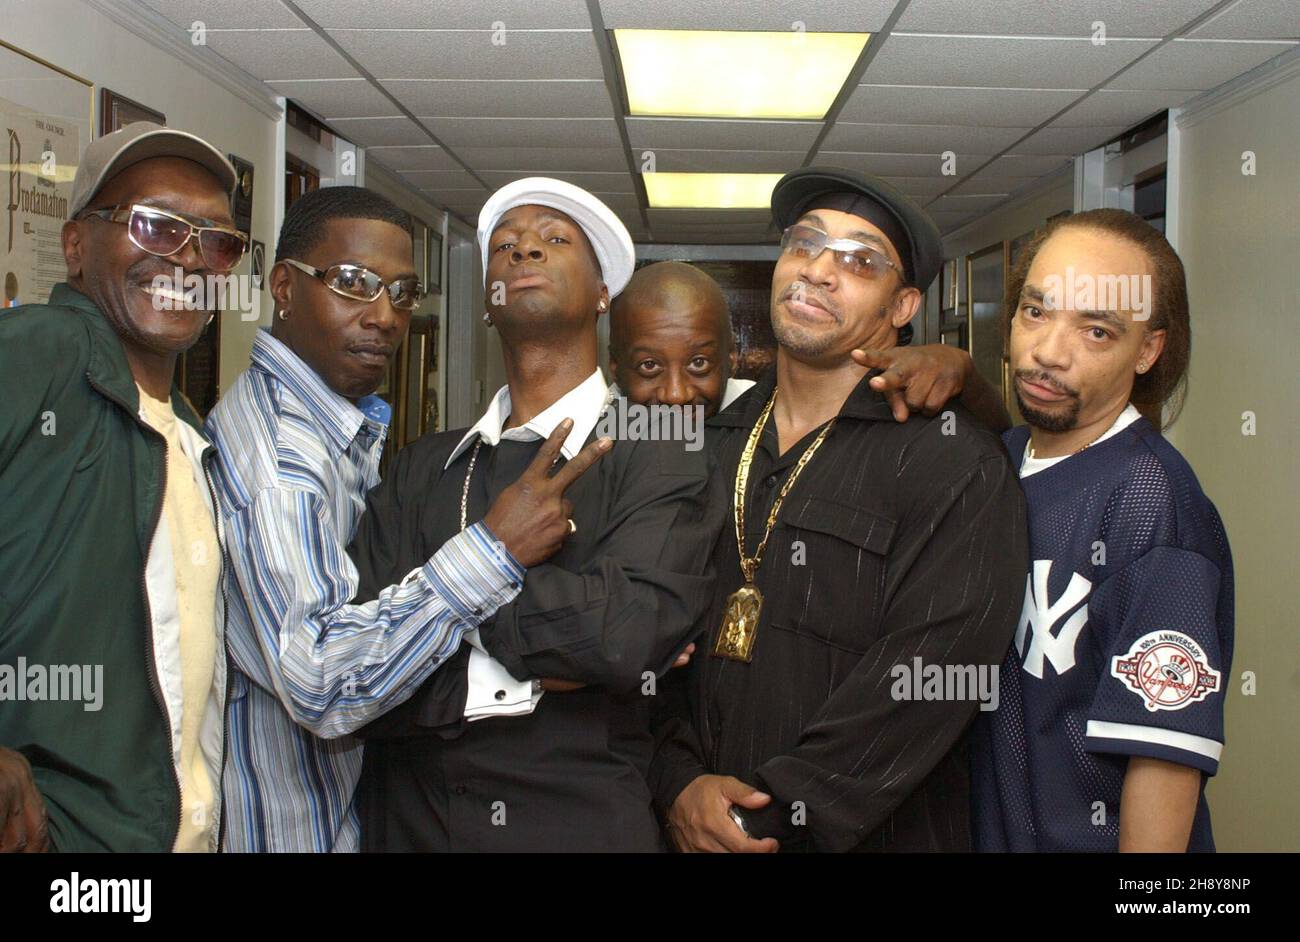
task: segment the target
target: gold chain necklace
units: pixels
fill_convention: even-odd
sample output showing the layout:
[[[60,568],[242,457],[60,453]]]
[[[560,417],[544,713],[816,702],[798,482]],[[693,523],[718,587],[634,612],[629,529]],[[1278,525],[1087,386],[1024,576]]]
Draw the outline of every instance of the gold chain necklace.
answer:
[[[761,593],[754,583],[767,543],[784,500],[805,467],[824,441],[836,420],[832,418],[802,454],[778,493],[769,512],[763,536],[753,556],[747,557],[745,551],[745,503],[750,468],[758,443],[775,403],[777,394],[775,389],[750,434],[742,453],[735,483],[733,503],[737,543],[745,584],[728,597],[721,631],[715,644],[714,656],[746,662],[750,662],[763,600]]]
[[[1102,433],[1102,436],[1089,442],[1067,456],[1073,456],[1079,454],[1101,439],[1107,433]],[[1029,459],[1036,459],[1031,437],[1028,445]]]

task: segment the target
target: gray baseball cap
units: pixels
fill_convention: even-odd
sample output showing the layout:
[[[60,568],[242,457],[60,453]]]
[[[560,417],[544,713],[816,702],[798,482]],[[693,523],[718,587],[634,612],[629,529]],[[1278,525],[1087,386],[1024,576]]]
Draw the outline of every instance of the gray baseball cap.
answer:
[[[232,193],[238,179],[235,170],[223,154],[206,141],[192,134],[145,121],[131,123],[91,142],[84,152],[74,178],[69,218],[75,218],[88,204],[105,183],[118,173],[143,160],[159,157],[178,157],[196,162],[214,174],[228,194]]]

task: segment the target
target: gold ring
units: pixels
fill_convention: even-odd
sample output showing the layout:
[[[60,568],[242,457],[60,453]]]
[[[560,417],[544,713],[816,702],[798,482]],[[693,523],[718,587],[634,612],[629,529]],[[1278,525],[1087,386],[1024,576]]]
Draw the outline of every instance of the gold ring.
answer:
[[[575,534],[577,532],[577,528],[576,524],[572,518],[567,518],[567,526],[568,534],[571,535]]]

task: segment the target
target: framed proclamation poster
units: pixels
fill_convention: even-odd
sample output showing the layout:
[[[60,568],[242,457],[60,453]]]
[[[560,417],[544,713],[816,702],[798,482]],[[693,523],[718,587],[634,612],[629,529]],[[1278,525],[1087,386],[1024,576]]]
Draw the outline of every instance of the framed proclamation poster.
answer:
[[[88,81],[0,40],[0,151],[4,156],[5,197],[0,225],[0,301],[6,307],[46,300],[54,284],[64,280],[66,273],[61,240],[62,224],[67,220],[72,184],[81,153],[91,136],[93,115],[93,87]]]

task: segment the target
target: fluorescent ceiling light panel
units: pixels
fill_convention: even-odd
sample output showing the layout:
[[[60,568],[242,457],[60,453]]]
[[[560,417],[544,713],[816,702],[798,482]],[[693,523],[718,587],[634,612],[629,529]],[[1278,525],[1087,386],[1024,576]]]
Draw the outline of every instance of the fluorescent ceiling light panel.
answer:
[[[820,119],[825,116],[869,39],[868,33],[653,30],[614,29],[631,116],[717,117],[783,119]]]
[[[709,208],[732,209],[769,209],[772,190],[783,174],[775,173],[700,173],[657,172],[643,174],[650,208]]]

